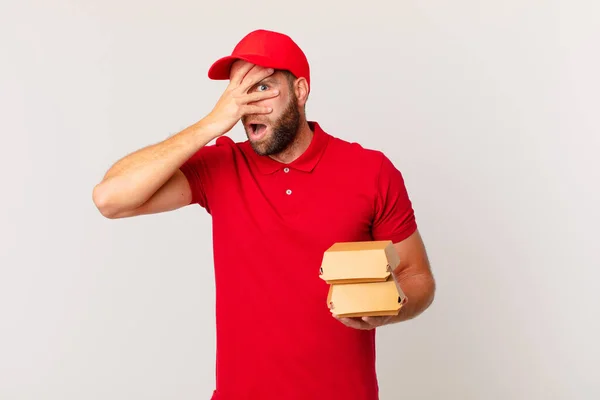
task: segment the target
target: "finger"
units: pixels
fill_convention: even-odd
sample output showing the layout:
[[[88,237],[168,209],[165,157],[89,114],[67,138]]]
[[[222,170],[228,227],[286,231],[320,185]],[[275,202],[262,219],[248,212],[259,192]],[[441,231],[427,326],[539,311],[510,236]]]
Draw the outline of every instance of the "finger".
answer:
[[[362,318],[363,321],[373,327],[378,327],[386,324],[390,319],[390,317],[384,316],[372,317],[374,316],[367,316]]]
[[[246,104],[259,101],[262,100],[275,97],[279,94],[279,90],[265,90],[267,91],[257,92],[253,92],[242,97],[241,99],[243,104]]]
[[[267,77],[274,73],[274,69],[270,68],[266,68],[255,66],[242,80],[239,86],[242,92],[245,93],[251,88],[258,83]]]
[[[367,324],[373,326],[377,326],[380,324],[381,320],[381,319],[377,317],[373,317],[365,316],[367,317],[362,317],[362,321],[363,321]]]
[[[343,324],[349,327],[356,329],[369,329],[373,328],[370,325],[358,318],[345,318],[341,317],[343,318],[338,318]]]
[[[272,112],[272,108],[270,107],[254,105],[246,105],[241,107],[242,113],[243,115],[258,114],[267,114],[271,112]]]
[[[234,87],[235,87],[239,86],[242,81],[249,72],[250,71],[255,67],[255,64],[250,63],[245,61],[240,61],[242,64],[235,72],[230,78],[230,84]]]

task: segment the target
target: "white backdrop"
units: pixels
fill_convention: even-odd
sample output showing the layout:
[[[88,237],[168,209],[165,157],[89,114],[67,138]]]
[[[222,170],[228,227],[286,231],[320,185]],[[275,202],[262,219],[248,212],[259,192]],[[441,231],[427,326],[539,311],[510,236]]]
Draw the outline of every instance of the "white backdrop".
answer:
[[[404,174],[439,286],[433,307],[416,320],[379,330],[378,366],[383,399],[600,399],[598,283],[600,279],[599,235],[600,55],[599,2],[566,0],[346,2],[338,1],[262,2],[90,0],[16,1],[2,1],[0,11],[0,131],[2,135],[0,231],[0,400],[208,399],[214,384],[214,302],[210,218],[198,207],[172,213],[117,221],[103,219],[92,204],[91,190],[112,163],[129,152],[178,132],[210,111],[226,84],[206,79],[209,63],[228,53],[241,37],[257,27],[289,33],[307,53],[313,72],[313,87],[306,112],[332,134],[385,152]],[[245,139],[239,125],[230,135]]]

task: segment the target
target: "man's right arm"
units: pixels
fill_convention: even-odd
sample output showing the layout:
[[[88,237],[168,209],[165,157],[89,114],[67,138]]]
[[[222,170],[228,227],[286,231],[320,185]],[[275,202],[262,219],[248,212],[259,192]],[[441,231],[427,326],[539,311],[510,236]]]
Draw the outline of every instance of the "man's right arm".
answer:
[[[93,188],[93,201],[103,216],[113,219],[169,211],[188,205],[192,199],[192,189],[180,167],[210,141],[228,132],[245,114],[267,114],[271,112],[270,108],[256,104],[263,100],[277,96],[278,92],[274,90],[248,93],[251,88],[263,79],[272,74],[273,70],[262,68],[246,63],[232,75],[229,85],[211,112],[203,119],[162,142],[145,147],[122,158],[109,169],[101,181]]]
[[[204,121],[200,121],[175,135],[159,143],[148,146],[128,155],[117,162],[109,169],[101,182],[94,187],[93,194],[93,201],[103,216],[110,218],[120,218],[169,211],[188,205],[191,200],[191,190],[187,179],[179,169],[192,155],[215,137],[204,125]]]

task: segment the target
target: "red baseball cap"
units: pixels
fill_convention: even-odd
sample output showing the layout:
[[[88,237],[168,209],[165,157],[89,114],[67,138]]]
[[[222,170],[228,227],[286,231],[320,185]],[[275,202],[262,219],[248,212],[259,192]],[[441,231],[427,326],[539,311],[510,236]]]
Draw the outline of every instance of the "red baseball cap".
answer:
[[[288,70],[298,78],[302,77],[306,79],[310,87],[310,68],[306,57],[304,53],[296,43],[287,35],[277,32],[261,29],[249,32],[235,47],[231,54],[217,60],[210,68],[208,72],[208,78],[215,80],[226,80],[230,78],[230,69],[233,63],[237,60],[243,60],[267,68],[271,68],[284,70]]]

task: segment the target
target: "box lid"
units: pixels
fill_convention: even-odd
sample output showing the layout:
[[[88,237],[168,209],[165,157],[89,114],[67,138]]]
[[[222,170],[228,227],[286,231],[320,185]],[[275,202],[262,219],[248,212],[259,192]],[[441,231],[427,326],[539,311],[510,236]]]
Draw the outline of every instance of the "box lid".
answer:
[[[357,283],[345,284],[334,284],[330,286],[327,300],[327,304],[332,314],[341,317],[385,316],[390,315],[397,315],[407,299],[396,279],[392,275],[386,281],[380,282]]]
[[[399,257],[392,241],[378,241],[340,242],[334,244],[325,251],[321,264],[320,277],[328,283],[373,282],[379,282],[387,280],[400,262]]]

